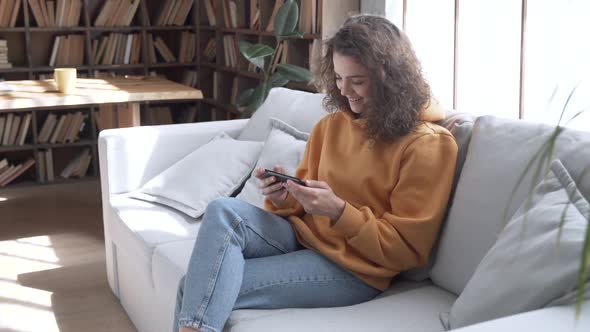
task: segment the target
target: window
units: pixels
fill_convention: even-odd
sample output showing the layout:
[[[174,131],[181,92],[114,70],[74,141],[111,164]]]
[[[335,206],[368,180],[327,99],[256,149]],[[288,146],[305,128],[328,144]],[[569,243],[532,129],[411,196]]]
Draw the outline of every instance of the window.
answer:
[[[363,12],[366,8],[376,13],[383,13],[400,27],[404,27],[422,63],[424,72],[436,97],[445,107],[481,115],[488,114],[508,118],[516,118],[553,124],[557,124],[566,101],[572,90],[576,88],[563,117],[562,125],[582,110],[588,109],[566,125],[579,129],[590,130],[590,54],[590,1],[583,0],[552,1],[548,0],[380,0],[363,0]]]

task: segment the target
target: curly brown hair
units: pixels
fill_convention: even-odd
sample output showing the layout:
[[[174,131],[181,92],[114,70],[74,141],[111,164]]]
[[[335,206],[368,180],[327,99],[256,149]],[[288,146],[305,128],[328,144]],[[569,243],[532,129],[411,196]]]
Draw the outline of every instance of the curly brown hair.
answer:
[[[348,18],[334,36],[324,42],[325,54],[319,61],[313,82],[327,94],[324,100],[324,105],[329,112],[342,111],[352,112],[346,97],[342,96],[336,84],[333,60],[333,53],[352,57],[368,69],[371,88],[367,111],[362,117],[366,119],[365,130],[368,137],[373,140],[388,142],[411,132],[417,127],[419,113],[429,102],[431,94],[430,87],[423,77],[421,66],[406,35],[387,19],[381,16],[362,14]]]

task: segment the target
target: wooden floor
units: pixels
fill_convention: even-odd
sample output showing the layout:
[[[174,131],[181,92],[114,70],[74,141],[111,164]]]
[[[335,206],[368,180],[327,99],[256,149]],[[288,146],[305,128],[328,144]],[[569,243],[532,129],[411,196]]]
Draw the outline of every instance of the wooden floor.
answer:
[[[39,331],[47,332],[58,331],[62,332],[79,331],[94,332],[115,331],[119,332],[136,331],[116,298],[111,292],[106,280],[105,259],[99,183],[95,181],[85,181],[81,183],[10,189],[0,189],[0,331],[12,332]]]

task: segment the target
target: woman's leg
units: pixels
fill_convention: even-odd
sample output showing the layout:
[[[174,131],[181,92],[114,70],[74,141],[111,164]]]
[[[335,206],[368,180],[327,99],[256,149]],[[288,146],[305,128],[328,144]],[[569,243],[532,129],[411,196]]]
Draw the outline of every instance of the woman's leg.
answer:
[[[239,293],[244,273],[245,258],[279,255],[302,249],[289,222],[282,218],[238,199],[230,198],[222,198],[211,202],[207,208],[199,231],[186,276],[180,286],[175,315],[174,332],[178,331],[178,326],[186,326],[198,329],[203,332],[220,331],[233,308]]]
[[[243,280],[238,297],[233,309],[247,309],[308,308],[346,306],[360,303],[371,299],[378,295],[381,291],[370,286],[349,272],[320,254],[308,249],[305,249],[276,256],[247,259],[245,263]]]

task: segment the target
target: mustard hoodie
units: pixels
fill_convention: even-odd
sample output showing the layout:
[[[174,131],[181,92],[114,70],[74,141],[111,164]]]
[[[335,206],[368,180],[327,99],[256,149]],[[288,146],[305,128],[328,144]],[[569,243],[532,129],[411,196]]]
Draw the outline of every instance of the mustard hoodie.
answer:
[[[415,131],[390,143],[371,143],[363,133],[362,121],[345,112],[338,112],[325,116],[314,127],[307,143],[303,158],[295,174],[298,178],[326,181],[338,197],[347,201],[342,215],[332,226],[328,217],[306,214],[301,205],[290,194],[280,208],[269,200],[265,200],[265,208],[273,213],[287,217],[295,230],[298,240],[304,247],[317,251],[349,271],[373,287],[384,290],[388,287],[393,277],[402,271],[425,264],[438,232],[449,199],[457,153],[457,146],[453,136],[444,128],[430,122],[444,118],[444,113],[437,107],[431,107],[421,112],[421,121]]]

